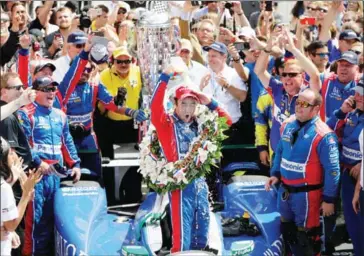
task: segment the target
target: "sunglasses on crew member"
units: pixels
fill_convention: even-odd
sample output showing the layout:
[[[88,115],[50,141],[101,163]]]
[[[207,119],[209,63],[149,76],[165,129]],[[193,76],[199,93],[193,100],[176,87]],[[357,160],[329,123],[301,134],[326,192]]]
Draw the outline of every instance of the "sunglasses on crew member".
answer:
[[[319,56],[321,58],[328,57],[330,55],[327,51],[326,53],[312,53],[312,54],[314,57]]]
[[[53,86],[49,87],[45,87],[37,89],[39,91],[47,93],[50,92],[55,92],[57,89],[57,87]]]
[[[291,78],[293,78],[300,74],[301,73],[289,72],[283,72],[282,75],[282,77],[287,77],[287,76]]]
[[[126,64],[126,65],[131,63],[131,60],[120,60],[116,59],[115,62],[118,64]]]
[[[14,86],[7,86],[6,89],[10,89],[8,90],[13,89],[14,89],[18,91],[22,89],[20,88],[23,88],[23,85],[18,85]]]
[[[124,8],[119,8],[118,13],[119,14],[126,14],[127,10]]]
[[[77,49],[81,49],[85,47],[85,44],[75,44],[75,46]]]
[[[313,107],[316,105],[313,105],[305,101],[300,101],[302,100],[297,99],[295,105],[303,108]]]

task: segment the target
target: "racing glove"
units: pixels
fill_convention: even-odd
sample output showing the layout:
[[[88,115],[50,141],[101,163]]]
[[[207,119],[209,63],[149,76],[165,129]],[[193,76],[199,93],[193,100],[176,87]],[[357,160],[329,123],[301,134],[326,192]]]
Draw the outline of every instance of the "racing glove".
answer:
[[[142,110],[135,110],[128,108],[127,107],[125,111],[125,115],[126,115],[133,118],[134,119],[138,122],[142,122],[148,119],[147,118],[147,117],[144,111]]]

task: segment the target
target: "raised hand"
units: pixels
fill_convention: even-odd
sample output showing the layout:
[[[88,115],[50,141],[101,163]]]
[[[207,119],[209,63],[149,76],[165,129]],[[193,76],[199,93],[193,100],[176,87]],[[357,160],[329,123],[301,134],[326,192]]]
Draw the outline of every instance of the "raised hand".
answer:
[[[31,37],[27,34],[25,34],[19,37],[19,43],[22,49],[29,49],[31,45]]]
[[[21,106],[29,104],[33,102],[34,102],[35,98],[36,98],[36,94],[35,90],[30,89],[32,88],[27,88],[21,95],[19,98],[19,101]]]
[[[27,179],[22,185],[23,196],[30,198],[33,196],[34,190],[35,185],[42,179],[42,174],[39,170],[34,172],[32,169],[30,172],[29,170],[29,175]]]

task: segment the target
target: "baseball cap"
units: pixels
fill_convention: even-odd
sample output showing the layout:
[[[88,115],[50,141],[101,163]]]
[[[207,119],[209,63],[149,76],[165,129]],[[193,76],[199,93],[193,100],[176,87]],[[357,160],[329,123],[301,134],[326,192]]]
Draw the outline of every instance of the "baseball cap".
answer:
[[[347,52],[342,53],[341,57],[336,61],[340,61],[344,60],[354,65],[358,65],[359,64],[359,60],[358,56],[355,52],[349,51],[345,51]]]
[[[86,34],[84,32],[80,31],[78,31],[71,33],[68,37],[67,42],[69,43],[78,44],[82,44],[86,43],[88,39]]]
[[[355,92],[356,92],[363,96],[364,94],[364,76],[362,76],[362,77],[356,85],[355,88]]]
[[[347,40],[354,39],[360,41],[360,39],[356,33],[352,30],[348,29],[350,30],[345,30],[341,32],[339,36],[339,40]]]
[[[215,42],[209,46],[204,46],[203,48],[205,51],[214,50],[224,54],[228,54],[228,51],[226,46],[222,43],[218,42]]]
[[[48,67],[49,68],[52,70],[53,73],[56,69],[55,65],[54,65],[51,63],[44,63],[46,64],[41,64],[36,66],[34,70],[34,74],[36,74],[44,68]]]
[[[130,10],[130,5],[127,3],[122,1],[118,3],[119,7],[120,8],[124,8],[128,13]]]
[[[116,58],[123,55],[127,56],[131,58],[132,57],[128,51],[126,47],[120,47],[116,48],[113,52],[113,57]]]
[[[255,37],[256,35],[255,31],[250,27],[244,26],[246,27],[242,27],[238,32],[238,35],[239,37],[242,36],[249,38]]]
[[[175,95],[175,96],[178,100],[182,100],[186,98],[191,97],[200,102],[200,100],[198,96],[194,91],[189,88],[185,86],[181,86],[176,90]]]
[[[186,39],[181,39],[180,42],[181,42],[181,46],[180,49],[183,50],[181,49],[186,49],[190,51],[190,52],[194,52],[193,51],[192,45],[190,41]]]
[[[101,64],[107,62],[108,58],[109,58],[108,53],[107,47],[101,44],[94,44],[90,52],[90,57],[92,61],[96,64]]]
[[[59,84],[50,77],[46,76],[44,77],[40,77],[35,80],[32,85],[32,87],[35,91],[36,90],[46,87],[50,85],[54,86],[58,86]]]

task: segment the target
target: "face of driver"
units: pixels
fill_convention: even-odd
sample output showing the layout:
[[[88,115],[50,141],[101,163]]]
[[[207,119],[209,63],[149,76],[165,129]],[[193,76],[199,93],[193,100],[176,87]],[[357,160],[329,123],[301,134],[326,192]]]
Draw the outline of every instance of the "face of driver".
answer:
[[[184,122],[187,123],[191,122],[193,117],[194,117],[195,111],[198,103],[196,99],[192,97],[188,97],[177,101],[176,112],[177,116]]]

